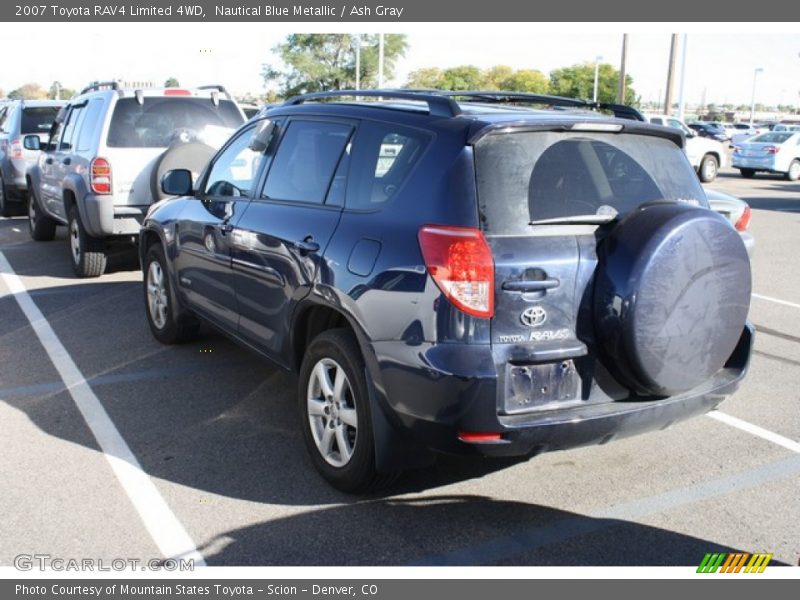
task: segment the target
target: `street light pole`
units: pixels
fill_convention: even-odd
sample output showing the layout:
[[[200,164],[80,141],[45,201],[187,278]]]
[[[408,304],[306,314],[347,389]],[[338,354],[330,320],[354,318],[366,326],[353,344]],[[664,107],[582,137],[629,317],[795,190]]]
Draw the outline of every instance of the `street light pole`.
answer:
[[[595,59],[594,79],[593,98],[593,102],[597,103],[598,91],[599,64],[599,62],[604,58],[598,54]]]
[[[751,104],[750,119],[749,123],[752,128],[754,120],[755,101],[756,87],[757,77],[759,73],[763,72],[764,68],[756,68],[754,71],[753,84],[752,91]]]
[[[379,36],[379,63],[378,67],[379,69],[378,76],[378,88],[381,89],[383,88],[384,76],[384,35],[382,32]]]
[[[356,91],[360,90],[360,69],[361,39],[361,35],[357,34],[355,39],[356,45],[356,53],[355,58],[356,62],[355,69],[355,89]]]

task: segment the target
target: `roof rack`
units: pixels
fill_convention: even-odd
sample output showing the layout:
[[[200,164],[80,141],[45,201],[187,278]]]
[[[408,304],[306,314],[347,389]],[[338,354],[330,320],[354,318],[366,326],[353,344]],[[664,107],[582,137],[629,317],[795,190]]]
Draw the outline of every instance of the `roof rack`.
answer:
[[[232,96],[223,85],[215,84],[210,84],[208,85],[203,85],[196,88],[199,90],[215,90],[226,95],[229,100],[232,100]]]
[[[430,115],[444,117],[454,117],[461,114],[461,109],[455,101],[446,95],[436,92],[405,90],[385,89],[383,90],[349,90],[331,91],[310,93],[296,96],[285,101],[284,105],[289,106],[302,104],[310,100],[343,97],[370,97],[396,99],[427,102]]]
[[[107,81],[103,82],[94,82],[89,85],[81,90],[79,94],[83,94],[87,92],[95,90],[99,90],[105,88],[111,89],[115,91],[119,91],[120,89],[119,83],[116,81]]]
[[[560,108],[580,108],[592,110],[610,110],[616,118],[620,118],[645,122],[647,121],[641,113],[635,108],[621,104],[596,102],[574,98],[518,92],[494,91],[440,91],[439,94],[452,98],[462,98],[471,102],[543,104]],[[430,94],[432,90],[419,90]]]

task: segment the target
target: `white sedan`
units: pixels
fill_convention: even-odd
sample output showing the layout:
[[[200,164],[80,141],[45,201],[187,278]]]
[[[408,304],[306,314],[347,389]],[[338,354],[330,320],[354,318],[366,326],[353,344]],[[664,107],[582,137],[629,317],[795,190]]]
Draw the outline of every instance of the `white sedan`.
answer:
[[[800,132],[782,131],[778,132],[772,131],[755,136],[742,143],[735,146],[732,158],[732,166],[739,169],[742,176],[746,178],[752,178],[756,172],[782,173],[787,180],[794,181],[800,180]]]

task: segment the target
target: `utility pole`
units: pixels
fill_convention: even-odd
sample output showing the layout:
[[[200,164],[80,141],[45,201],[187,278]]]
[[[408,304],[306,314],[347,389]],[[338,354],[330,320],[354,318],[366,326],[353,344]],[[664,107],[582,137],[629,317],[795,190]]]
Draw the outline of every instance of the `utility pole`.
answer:
[[[670,115],[671,111],[671,107],[673,103],[673,94],[675,70],[677,54],[678,38],[678,34],[672,34],[671,39],[670,53],[667,80],[664,108],[664,114]]]
[[[687,34],[683,34],[681,53],[681,70],[679,88],[678,117],[680,120],[684,120],[685,99],[684,95],[685,87],[686,61],[687,49],[687,44],[688,38]]]
[[[626,32],[623,36],[621,59],[620,70],[620,74],[617,97],[616,101],[619,104],[625,104],[626,80],[626,64],[628,40],[628,35]]]

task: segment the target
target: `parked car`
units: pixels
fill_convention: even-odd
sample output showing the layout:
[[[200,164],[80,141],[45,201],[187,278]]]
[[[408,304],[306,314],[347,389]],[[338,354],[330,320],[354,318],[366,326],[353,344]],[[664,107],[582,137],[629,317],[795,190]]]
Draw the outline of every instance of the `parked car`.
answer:
[[[24,137],[24,147],[33,150],[44,149],[36,164],[27,171],[29,198],[28,204],[29,228],[32,238],[38,241],[53,240],[57,225],[68,225],[72,265],[78,277],[94,277],[104,273],[110,244],[136,242],[142,217],[151,203],[163,197],[158,185],[162,173],[179,165],[197,174],[214,152],[245,119],[241,110],[222,86],[206,86],[194,89],[167,88],[123,89],[114,81],[90,85],[65,105],[51,128],[47,144],[43,147],[38,135]]]
[[[743,200],[723,192],[706,188],[705,193],[711,209],[717,212],[727,219],[732,226],[739,232],[746,249],[749,257],[752,258],[755,245],[755,241],[752,235],[748,230],[751,219],[751,207]]]
[[[800,177],[800,132],[784,131],[778,132],[774,131],[758,135],[734,147],[732,158],[732,166],[739,169],[742,176],[746,178],[751,178],[758,172],[781,173],[788,181],[797,181]]]
[[[716,140],[700,137],[681,120],[668,115],[647,115],[648,119],[651,123],[676,129],[682,132],[686,138],[685,151],[690,162],[702,182],[706,183],[714,181],[720,168],[726,167],[727,155],[724,145]]]
[[[729,139],[723,128],[716,127],[709,122],[695,121],[686,125],[701,137],[709,138],[721,142],[727,142]]]
[[[432,452],[517,457],[607,441],[658,428],[711,409],[737,388],[747,369],[754,333],[746,318],[750,300],[750,265],[741,237],[722,216],[708,209],[707,199],[683,151],[684,138],[680,131],[587,111],[593,104],[558,97],[548,101],[562,110],[527,110],[522,103],[542,104],[548,97],[510,92],[428,92],[377,90],[309,93],[259,115],[237,131],[197,178],[185,168],[166,172],[162,191],[175,198],[152,205],[142,225],[139,249],[144,276],[143,297],[150,331],[166,345],[192,339],[203,320],[298,376],[297,402],[300,424],[314,467],[335,487],[353,493],[383,483],[399,470],[430,463]],[[633,108],[604,105],[620,117],[642,118]]]
[[[735,146],[755,136],[767,131],[767,129],[760,129],[753,125],[746,123],[733,123],[734,134],[731,137],[731,144]]]
[[[7,217],[12,215],[17,207],[22,207],[27,197],[27,183],[25,175],[28,168],[34,164],[38,156],[38,152],[24,148],[22,139],[27,135],[36,135],[43,141],[46,137],[57,114],[64,102],[41,100],[21,100],[7,103],[0,109],[0,215]]]

